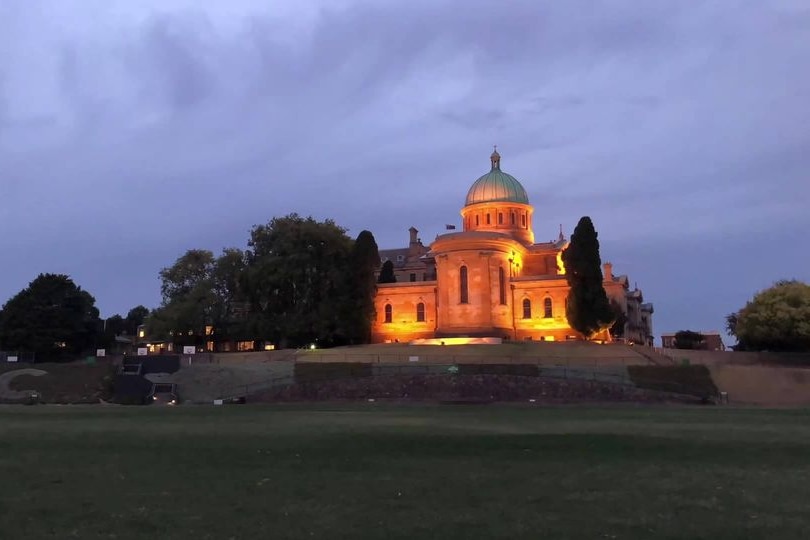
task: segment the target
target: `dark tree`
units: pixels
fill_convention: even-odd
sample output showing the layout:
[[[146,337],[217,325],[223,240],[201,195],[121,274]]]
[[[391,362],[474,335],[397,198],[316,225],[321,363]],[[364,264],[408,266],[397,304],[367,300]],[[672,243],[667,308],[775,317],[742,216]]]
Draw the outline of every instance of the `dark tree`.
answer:
[[[625,326],[628,320],[627,317],[621,307],[616,301],[611,299],[610,304],[615,317],[615,320],[610,330],[611,335],[615,338],[624,338]]]
[[[40,274],[30,285],[8,301],[0,312],[0,349],[35,352],[38,359],[51,360],[70,359],[93,348],[103,326],[93,296],[79,287],[66,275]]]
[[[682,330],[677,332],[674,337],[674,348],[679,349],[691,350],[700,349],[704,346],[705,340],[705,336],[701,333],[689,330]]]
[[[144,306],[140,305],[130,309],[124,321],[124,328],[122,333],[125,333],[131,336],[136,335],[138,327],[143,324],[146,318],[149,314],[149,309]]]
[[[377,244],[371,231],[364,230],[360,232],[352,247],[350,258],[350,265],[348,291],[350,297],[345,304],[348,309],[346,316],[349,321],[349,341],[353,343],[369,343],[371,339],[372,324],[374,316],[374,298],[376,290],[375,273],[381,263]]]
[[[348,299],[347,288],[352,242],[343,229],[330,220],[319,222],[310,217],[303,218],[295,213],[281,218],[275,218],[267,224],[254,227],[249,244],[248,263],[244,284],[246,293],[251,303],[251,329],[263,338],[287,346],[300,346],[315,342],[322,345],[335,345],[347,342],[349,322],[345,318],[343,304]]]
[[[810,285],[796,280],[781,280],[769,288],[759,292],[738,312],[727,317],[727,328],[738,340],[735,350],[803,352],[810,351]]]
[[[736,337],[737,333],[737,320],[740,316],[739,312],[733,312],[726,315],[726,334]]]
[[[159,338],[167,338],[173,335],[177,345],[200,345],[213,338],[206,331],[210,326],[217,339],[228,335],[232,322],[234,307],[237,302],[243,299],[242,286],[246,260],[244,252],[237,249],[225,249],[219,257],[206,250],[189,250],[170,267],[163,269],[160,273],[163,297],[162,305],[146,319],[150,335]]]
[[[179,345],[199,345],[202,341],[197,337],[203,334],[205,326],[209,324],[216,309],[216,297],[213,287],[213,275],[215,260],[213,253],[207,250],[192,249],[178,258],[173,265],[160,271],[162,300],[161,306],[149,315],[146,321],[149,335],[154,338],[165,339],[175,335],[174,341]]]
[[[589,339],[599,332],[609,328],[616,320],[604,288],[598,237],[591,220],[588,216],[584,216],[579,221],[572,235],[570,243],[563,253],[562,257],[566,272],[566,276],[570,289],[566,313],[570,326],[582,334]]]
[[[382,284],[389,283],[396,283],[396,276],[395,276],[393,263],[391,260],[387,260],[382,266],[380,274],[379,273],[378,283]]]
[[[98,336],[96,345],[101,348],[109,348],[115,344],[115,337],[126,333],[126,322],[124,318],[117,314],[103,320],[102,329]]]

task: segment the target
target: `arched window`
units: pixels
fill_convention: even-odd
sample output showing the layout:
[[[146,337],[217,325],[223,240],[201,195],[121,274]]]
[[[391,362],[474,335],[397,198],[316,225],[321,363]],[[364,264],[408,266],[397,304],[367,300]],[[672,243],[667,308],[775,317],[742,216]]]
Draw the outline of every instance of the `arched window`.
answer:
[[[479,217],[477,214],[475,217],[475,225],[478,226],[479,226]]]
[[[416,318],[417,322],[424,322],[425,320],[425,304],[421,302],[417,304],[416,309]]]
[[[503,215],[500,211],[498,214],[498,225],[503,224]]]
[[[466,266],[461,266],[459,275],[460,297],[460,303],[465,304],[469,302],[468,289],[468,271]]]
[[[522,304],[523,310],[523,319],[531,319],[531,303],[530,299],[526,298],[527,299],[524,299]]]
[[[515,225],[516,223],[516,217],[514,212],[511,212],[511,225]]]
[[[544,318],[553,318],[552,299],[548,297],[544,299]]]
[[[499,269],[499,300],[500,304],[505,305],[506,303],[505,275],[505,272],[502,266]]]
[[[525,229],[526,225],[526,215],[524,214],[522,214],[522,225]]]
[[[491,217],[489,213],[486,216],[486,224],[489,225],[491,224]]]
[[[384,309],[385,317],[384,322],[387,323],[391,323],[392,321],[392,308],[391,304],[386,304]]]

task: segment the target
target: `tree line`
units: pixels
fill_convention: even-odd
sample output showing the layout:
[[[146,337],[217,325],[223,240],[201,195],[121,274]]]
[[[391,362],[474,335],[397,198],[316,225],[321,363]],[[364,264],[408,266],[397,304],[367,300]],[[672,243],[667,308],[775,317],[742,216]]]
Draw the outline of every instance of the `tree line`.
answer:
[[[377,244],[371,232],[363,230],[354,240],[332,220],[317,221],[313,218],[291,214],[251,228],[247,249],[226,248],[218,256],[205,249],[189,249],[171,265],[160,270],[161,302],[153,311],[139,305],[124,316],[116,315],[102,321],[92,295],[75,284],[68,275],[41,274],[3,306],[0,312],[0,350],[35,352],[40,359],[65,359],[113,345],[116,335],[135,336],[139,326],[144,323],[149,340],[168,340],[180,345],[202,345],[204,341],[261,340],[283,347],[295,347],[316,343],[322,346],[364,343],[370,342],[376,272],[380,264]]]
[[[332,220],[319,221],[291,214],[255,227],[251,230],[247,249],[226,248],[217,257],[209,250],[191,249],[177,259],[173,265],[160,271],[162,302],[147,318],[147,331],[152,339],[167,339],[179,344],[201,345],[203,341],[232,341],[261,340],[286,348],[316,343],[322,346],[367,343],[371,336],[376,271],[380,263],[378,248],[372,233],[363,230],[354,240]]]
[[[202,345],[208,341],[265,341],[283,348],[316,344],[323,347],[370,342],[376,284],[396,281],[391,263],[383,266],[376,280],[381,258],[372,232],[362,231],[354,240],[336,222],[291,214],[251,228],[246,249],[226,248],[218,255],[206,249],[189,249],[170,266],[160,270],[161,304],[151,311],[138,305],[123,316],[117,314],[102,321],[93,296],[62,274],[41,274],[0,308],[0,350],[35,352],[40,359],[72,358],[95,349],[113,346],[117,335],[135,336],[139,326],[145,323],[149,339],[171,341],[178,345]],[[810,286],[793,280],[777,282],[773,287],[757,294],[746,306],[726,318],[728,332],[737,338],[739,350],[810,351]],[[570,290],[566,313],[570,326],[588,338],[611,328],[614,335],[624,324],[623,314],[608,299],[603,286],[598,236],[589,217],[581,218],[562,257]],[[681,335],[682,343],[696,336]]]

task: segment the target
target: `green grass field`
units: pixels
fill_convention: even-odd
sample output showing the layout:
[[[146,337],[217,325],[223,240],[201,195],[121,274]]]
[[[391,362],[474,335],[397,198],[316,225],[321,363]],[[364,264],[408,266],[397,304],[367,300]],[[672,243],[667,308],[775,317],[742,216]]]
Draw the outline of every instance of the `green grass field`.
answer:
[[[807,538],[810,530],[810,412],[701,408],[534,408],[514,406],[401,406],[366,404],[347,406],[253,406],[156,408],[71,406],[0,408],[0,539],[158,539],[415,538],[458,539],[486,538],[645,539],[649,538],[768,539]]]

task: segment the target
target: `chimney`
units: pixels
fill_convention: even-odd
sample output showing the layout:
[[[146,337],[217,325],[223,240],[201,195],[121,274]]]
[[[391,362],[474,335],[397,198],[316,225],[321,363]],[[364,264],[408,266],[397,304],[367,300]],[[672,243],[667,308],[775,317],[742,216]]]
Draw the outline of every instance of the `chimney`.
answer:
[[[603,268],[604,280],[608,281],[612,281],[613,279],[612,268],[612,263],[608,262],[604,262]]]
[[[410,245],[413,245],[418,244],[418,231],[415,227],[411,227],[409,228],[410,238]]]

